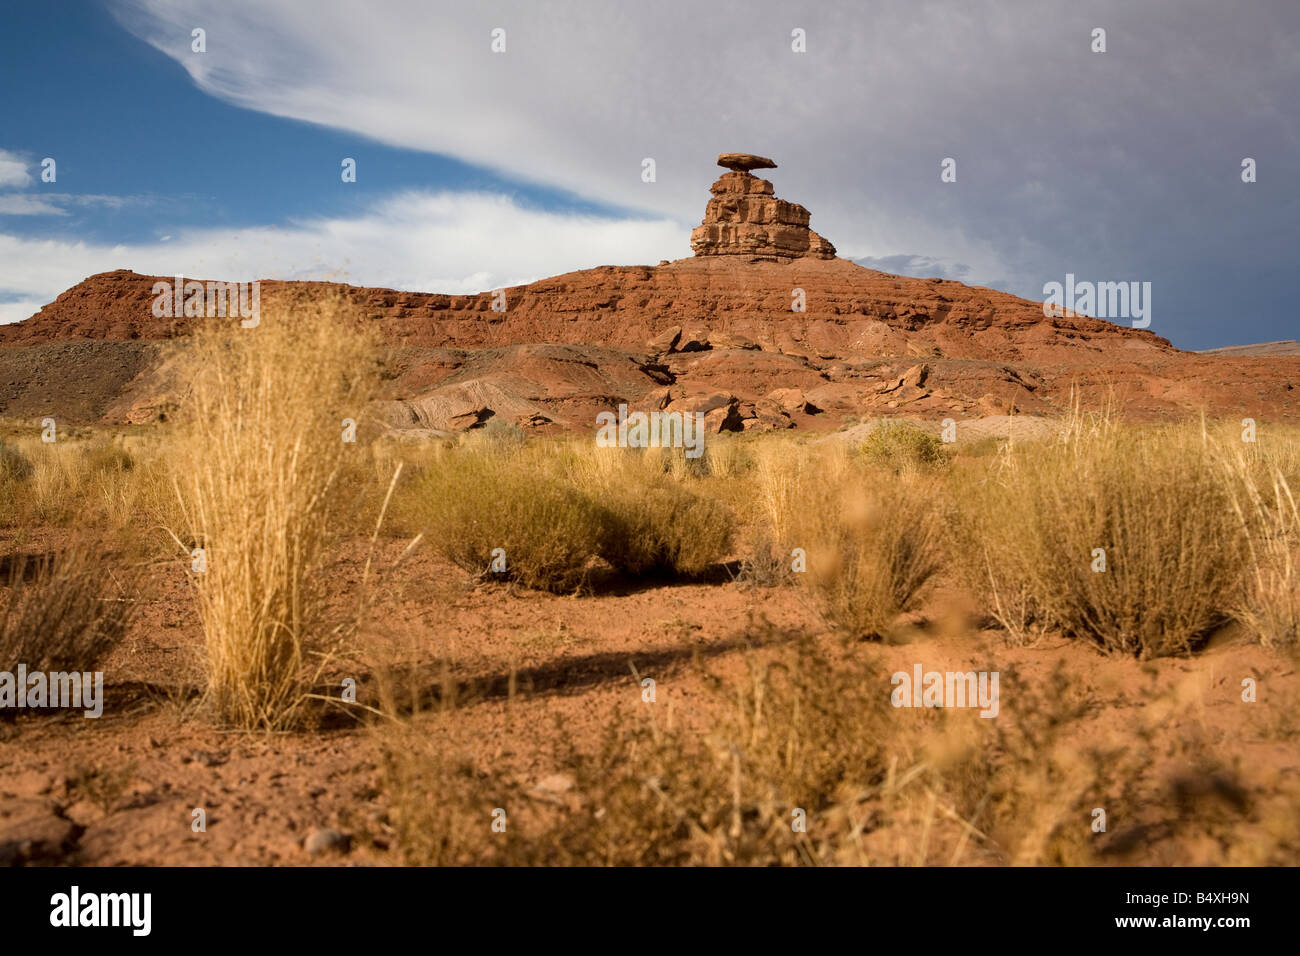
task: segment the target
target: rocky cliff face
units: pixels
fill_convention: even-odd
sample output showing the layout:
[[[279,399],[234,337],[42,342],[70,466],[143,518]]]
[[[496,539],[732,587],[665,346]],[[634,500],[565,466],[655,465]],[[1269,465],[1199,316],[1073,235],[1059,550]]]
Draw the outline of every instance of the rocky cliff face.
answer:
[[[743,256],[781,261],[802,257],[829,259],[836,257],[834,246],[809,228],[810,212],[803,206],[776,198],[772,183],[751,174],[753,168],[775,168],[776,164],[769,159],[748,154],[725,153],[719,156],[718,165],[728,169],[711,187],[712,196],[707,205],[704,220],[692,233],[691,244],[696,256]]]
[[[263,311],[292,305],[298,298],[338,294],[394,344],[425,347],[487,348],[526,343],[599,344],[639,351],[672,328],[734,334],[769,352],[870,357],[931,356],[1001,360],[1101,358],[1123,352],[1169,351],[1169,343],[1153,334],[1086,317],[1045,319],[1040,303],[948,280],[925,280],[874,271],[841,259],[800,258],[755,262],[739,255],[695,256],[661,265],[587,269],[504,289],[504,311],[493,311],[494,294],[450,295],[396,291],[328,283],[267,281],[260,284]],[[26,344],[75,339],[157,340],[183,336],[199,323],[233,321],[214,318],[156,318],[151,312],[154,278],[123,270],[89,277],[25,322],[0,327],[0,344]]]

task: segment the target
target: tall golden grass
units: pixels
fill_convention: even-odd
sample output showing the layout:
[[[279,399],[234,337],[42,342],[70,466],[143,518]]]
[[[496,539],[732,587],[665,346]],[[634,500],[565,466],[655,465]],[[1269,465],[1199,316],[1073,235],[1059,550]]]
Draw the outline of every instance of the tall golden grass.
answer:
[[[809,447],[785,441],[761,452],[756,472],[759,530],[754,539],[761,550],[774,545],[780,561],[795,572],[792,576],[811,592],[826,622],[835,628],[855,638],[888,636],[900,614],[914,609],[926,585],[942,567],[939,485],[924,470],[890,459],[883,466],[878,458],[859,454],[839,443]]]
[[[1246,590],[1236,610],[1237,617],[1266,646],[1293,647],[1300,645],[1300,506],[1285,466],[1269,461],[1253,460],[1244,448],[1235,448],[1225,458],[1228,485],[1231,491],[1233,508],[1241,523],[1241,530],[1249,549]]]
[[[375,375],[373,344],[339,304],[323,301],[298,305],[291,311],[267,311],[256,328],[206,327],[186,346],[182,362],[188,389],[181,408],[182,425],[171,451],[173,485],[183,524],[172,533],[193,568],[192,549],[202,549],[200,570],[190,575],[203,625],[206,650],[206,699],[219,723],[244,729],[278,729],[293,726],[317,676],[333,651],[337,634],[327,629],[323,611],[326,596],[320,575],[340,516],[339,476],[358,446],[344,442],[344,419],[362,420]]]
[[[411,463],[394,505],[399,531],[432,531],[433,545],[470,572],[487,574],[496,548],[506,551],[507,575],[531,587],[575,591],[603,563],[628,574],[700,574],[731,554],[764,583],[804,585],[832,626],[855,633],[882,635],[900,612],[914,608],[934,576],[958,578],[1017,643],[1051,630],[1135,656],[1187,653],[1224,622],[1238,619],[1266,644],[1294,644],[1300,624],[1300,523],[1294,489],[1300,477],[1300,446],[1291,430],[1272,428],[1249,446],[1228,428],[1124,426],[1111,416],[1067,415],[1057,437],[1010,443],[994,454],[935,469],[898,428],[871,454],[841,441],[773,436],[711,441],[703,459],[685,459],[678,450],[603,449],[583,440],[524,441],[511,430],[468,436],[456,447],[393,441],[334,445],[343,418],[360,416],[365,396],[351,334],[328,343],[296,330],[287,342],[253,353],[237,349],[238,341],[196,340],[193,406],[208,409],[181,431],[161,430],[130,438],[96,429],[67,428],[54,445],[43,445],[29,427],[10,426],[0,459],[1,521],[16,531],[48,525],[98,526],[124,538],[161,524],[197,548],[203,525],[227,520],[200,510],[221,500],[236,510],[228,526],[255,528],[268,519],[254,502],[285,502],[285,516],[307,514],[330,534],[360,534],[370,519],[325,506],[362,486],[383,488],[380,472]],[[253,442],[262,433],[299,435],[290,443]],[[795,548],[806,556],[806,574],[793,574]],[[305,489],[326,487],[318,503]],[[1099,550],[1107,570],[1092,570]]]
[[[123,436],[82,427],[62,429],[54,443],[41,442],[38,426],[28,425],[22,438],[0,443],[0,499],[7,504],[0,516],[0,526],[23,527],[45,526],[86,528],[92,525],[114,532],[124,532],[141,515],[151,511],[157,517],[158,493],[163,473],[155,453],[159,442],[153,442],[145,455],[132,450]]]

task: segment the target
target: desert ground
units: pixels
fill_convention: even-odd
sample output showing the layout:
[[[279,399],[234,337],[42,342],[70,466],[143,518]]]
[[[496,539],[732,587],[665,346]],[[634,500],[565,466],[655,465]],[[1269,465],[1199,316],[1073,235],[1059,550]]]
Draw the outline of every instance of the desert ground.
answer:
[[[391,354],[332,311],[269,317],[256,336],[230,329],[195,334],[173,357],[193,391],[173,417],[146,425],[73,424],[48,443],[33,420],[4,424],[5,655],[106,675],[102,717],[71,711],[9,711],[0,727],[0,846],[7,864],[953,864],[1291,864],[1297,857],[1297,612],[1296,429],[1281,423],[1244,442],[1237,422],[1133,423],[1114,408],[963,420],[957,442],[924,417],[868,417],[831,428],[709,434],[699,459],[676,449],[600,448],[590,435],[539,435],[499,422],[454,433],[392,430],[372,393]],[[893,706],[894,674],[928,671],[999,674],[998,709]],[[354,441],[338,440],[346,408],[367,408]],[[1098,573],[1093,546],[1107,550],[1108,568]],[[209,563],[195,571],[196,542]]]

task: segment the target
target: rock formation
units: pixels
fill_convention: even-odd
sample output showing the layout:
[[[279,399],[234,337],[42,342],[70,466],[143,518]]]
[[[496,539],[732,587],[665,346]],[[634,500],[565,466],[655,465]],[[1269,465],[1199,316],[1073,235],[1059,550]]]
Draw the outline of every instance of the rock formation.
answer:
[[[772,183],[751,174],[753,169],[776,168],[776,163],[764,157],[741,153],[723,153],[717,158],[718,165],[728,169],[711,187],[713,197],[708,201],[703,223],[692,232],[691,244],[696,256],[715,256],[732,255],[781,260],[805,257],[831,259],[835,257],[835,246],[809,228],[810,214],[805,207],[775,197]]]
[[[262,281],[260,300],[267,314],[321,296],[338,297],[390,347],[383,376],[381,419],[411,433],[451,431],[502,421],[544,431],[589,430],[598,412],[627,405],[703,412],[711,429],[833,428],[850,418],[903,414],[936,422],[1002,414],[1052,414],[1079,397],[1091,408],[1120,398],[1126,417],[1155,420],[1203,408],[1227,416],[1299,421],[1300,354],[1250,355],[1181,353],[1154,333],[1084,316],[1045,318],[1041,302],[948,280],[886,274],[835,256],[830,244],[807,228],[807,210],[774,198],[771,185],[751,173],[775,164],[750,154],[723,154],[718,161],[725,169],[694,242],[696,255],[654,266],[601,266],[503,289],[506,310],[495,311],[499,292],[448,295],[310,282]],[[23,322],[0,326],[0,413],[11,419],[132,422],[171,418],[186,394],[163,343],[220,318],[154,316],[156,278],[123,270],[89,277]],[[792,311],[792,288],[805,292],[805,311]]]

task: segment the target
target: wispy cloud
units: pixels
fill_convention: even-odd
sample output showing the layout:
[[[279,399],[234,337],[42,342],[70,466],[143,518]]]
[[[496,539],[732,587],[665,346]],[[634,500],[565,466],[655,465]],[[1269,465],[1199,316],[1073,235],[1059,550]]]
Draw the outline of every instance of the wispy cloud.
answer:
[[[33,195],[19,194],[0,194],[0,215],[67,215],[66,211],[53,203],[49,199]]]
[[[68,214],[68,207],[101,207],[116,210],[126,206],[151,201],[147,196],[125,196],[98,194],[81,194],[62,192],[50,192],[41,189],[22,192],[0,192],[0,215],[23,216],[64,216]],[[29,163],[16,153],[0,148],[0,189],[24,190],[37,184],[36,179],[29,171]]]
[[[931,256],[902,254],[882,257],[860,257],[853,260],[864,267],[894,274],[921,277],[934,277],[968,282],[972,270],[970,266],[962,263],[939,260]]]
[[[25,193],[0,193],[0,215],[68,215],[68,207],[100,207],[118,211],[128,206],[144,204],[152,201],[149,197],[87,194],[29,192]]]

